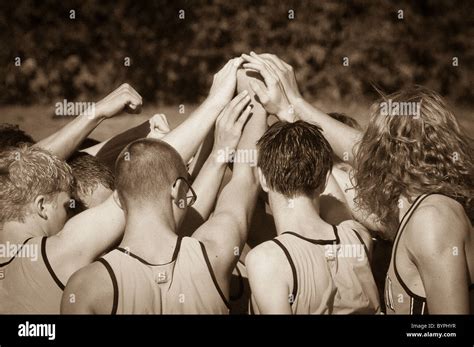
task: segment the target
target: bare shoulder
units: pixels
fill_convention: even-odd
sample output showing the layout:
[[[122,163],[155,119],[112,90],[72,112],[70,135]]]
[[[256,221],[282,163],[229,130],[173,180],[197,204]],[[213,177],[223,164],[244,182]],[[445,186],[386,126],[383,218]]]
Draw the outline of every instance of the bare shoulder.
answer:
[[[445,196],[436,194],[428,197],[421,203],[412,216],[406,228],[407,245],[411,245],[410,248],[416,248],[436,251],[440,251],[444,248],[457,246],[463,243],[470,235],[472,228],[462,205],[453,199]]]
[[[61,308],[61,313],[90,313],[109,314],[112,310],[114,290],[112,280],[108,271],[102,263],[96,261],[74,273],[70,278],[65,288]]]
[[[264,275],[280,277],[287,275],[291,275],[291,269],[285,255],[280,247],[275,243],[271,241],[266,241],[252,249],[247,255],[245,262],[248,272],[254,274],[258,273],[258,276]]]

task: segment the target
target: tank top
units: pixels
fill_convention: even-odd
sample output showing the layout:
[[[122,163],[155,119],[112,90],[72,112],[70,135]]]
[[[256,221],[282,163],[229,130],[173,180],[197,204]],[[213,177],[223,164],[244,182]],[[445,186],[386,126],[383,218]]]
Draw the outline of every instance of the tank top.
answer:
[[[27,239],[12,258],[6,262],[0,264],[0,313],[19,314],[60,314],[60,305],[63,292],[64,286],[58,278],[51,267],[46,252],[46,247],[47,237],[37,237]],[[27,247],[34,247],[38,250],[36,259],[20,256],[21,252]]]
[[[203,243],[191,237],[178,237],[173,256],[170,262],[165,264],[151,264],[138,256],[122,248],[118,248],[105,255],[99,260],[106,268],[111,278],[114,290],[114,296],[112,314],[229,314],[229,304],[218,284]]]
[[[285,232],[269,242],[274,242],[276,246],[282,249],[290,265],[292,271],[293,283],[289,300],[293,314],[373,314],[381,312],[378,293],[374,278],[372,274],[368,257],[368,251],[360,235],[356,230],[365,229],[362,225],[354,221],[345,221],[337,226],[333,226],[334,239],[328,240],[322,240],[310,239],[293,232]]]
[[[428,314],[428,309],[426,299],[426,297],[417,295],[411,291],[403,280],[397,268],[396,257],[400,238],[407,224],[417,208],[421,203],[425,199],[429,196],[437,193],[431,193],[418,196],[413,203],[401,219],[395,238],[392,252],[390,265],[387,274],[385,284],[385,294],[384,292],[386,311],[387,314],[408,314],[412,315],[421,314]],[[474,287],[471,283],[469,288],[471,292],[474,288]]]

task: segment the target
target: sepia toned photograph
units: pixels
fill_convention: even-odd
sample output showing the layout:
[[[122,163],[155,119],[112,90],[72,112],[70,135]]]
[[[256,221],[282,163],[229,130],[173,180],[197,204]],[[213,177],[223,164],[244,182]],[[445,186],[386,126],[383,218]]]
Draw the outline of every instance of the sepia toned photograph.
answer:
[[[296,322],[290,315],[303,315],[310,325],[321,324],[320,335],[338,334],[328,315],[351,316],[350,321],[337,321],[341,328],[351,325],[355,335],[363,326],[394,327],[384,338],[414,344],[460,345],[461,340],[474,343],[472,328],[474,309],[474,97],[473,93],[474,51],[473,5],[470,1],[428,0],[299,0],[197,0],[37,1],[20,0],[0,3],[1,62],[0,115],[0,326],[6,326],[0,345],[71,343],[67,330],[78,322],[93,329],[111,322],[113,315],[128,316],[129,323],[117,317],[109,331],[117,331],[130,324],[138,329],[182,315],[201,323],[215,315],[241,316],[240,322],[255,324],[257,315],[281,317],[288,325]],[[218,324],[230,325],[230,316]]]

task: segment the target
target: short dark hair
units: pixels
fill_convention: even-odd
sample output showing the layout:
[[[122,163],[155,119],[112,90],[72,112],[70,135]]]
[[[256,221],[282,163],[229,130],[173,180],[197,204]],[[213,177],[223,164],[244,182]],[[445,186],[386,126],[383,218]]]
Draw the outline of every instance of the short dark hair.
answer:
[[[130,201],[138,202],[147,201],[158,201],[163,199],[165,192],[169,190],[178,177],[187,175],[186,167],[179,153],[170,145],[166,142],[149,138],[137,140],[126,146],[120,154],[117,159],[115,167],[115,180],[116,188],[122,203],[124,203],[126,208]]]
[[[265,178],[269,188],[290,198],[299,195],[312,196],[315,192],[324,188],[327,175],[331,170],[333,164],[332,157],[332,150],[328,142],[323,136],[319,127],[315,125],[301,121],[297,121],[293,123],[278,122],[271,126],[257,143],[258,149],[258,164]]]
[[[0,149],[4,149],[8,147],[17,147],[23,144],[31,145],[35,143],[32,137],[20,129],[18,125],[6,123],[0,123]]]
[[[72,171],[75,181],[74,198],[87,207],[82,198],[86,195],[90,195],[100,185],[111,190],[114,190],[114,177],[112,171],[95,157],[89,154],[82,152],[76,152],[68,161]]]

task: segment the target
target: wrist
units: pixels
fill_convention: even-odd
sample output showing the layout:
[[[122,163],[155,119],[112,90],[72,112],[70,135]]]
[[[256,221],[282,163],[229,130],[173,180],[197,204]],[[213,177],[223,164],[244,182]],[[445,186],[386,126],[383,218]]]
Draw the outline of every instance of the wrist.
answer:
[[[209,156],[210,162],[213,165],[217,167],[224,167],[233,160],[232,159],[232,158],[236,150],[234,148],[224,147],[225,148],[219,147],[214,147],[211,152]]]
[[[207,107],[211,108],[220,112],[226,106],[228,102],[224,101],[216,95],[209,95],[205,100],[202,105],[205,107]]]

